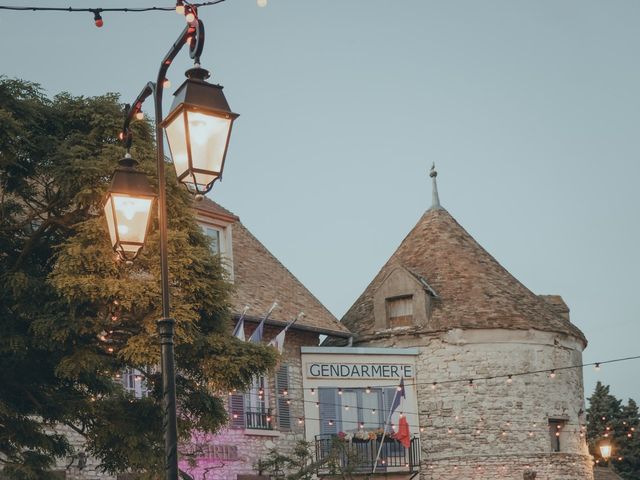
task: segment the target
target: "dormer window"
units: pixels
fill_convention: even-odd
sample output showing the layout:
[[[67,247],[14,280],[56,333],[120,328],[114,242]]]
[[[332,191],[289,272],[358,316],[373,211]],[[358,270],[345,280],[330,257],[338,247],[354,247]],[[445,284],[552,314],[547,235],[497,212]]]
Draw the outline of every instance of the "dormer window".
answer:
[[[232,244],[231,235],[231,226],[216,225],[208,223],[201,223],[201,228],[207,237],[212,252],[220,257],[223,266],[227,272],[228,278],[232,283],[234,279],[233,266]]]
[[[402,266],[398,266],[389,271],[377,287],[373,296],[373,309],[376,330],[381,331],[387,329],[417,327],[422,328],[427,327],[432,312],[432,301],[438,298],[436,293],[422,276],[415,274]]]
[[[203,227],[206,236],[207,236],[210,242],[210,248],[214,254],[219,255],[222,253],[221,242],[221,232],[219,228],[208,226]]]
[[[414,325],[413,316],[413,296],[411,295],[393,298],[387,299],[386,298],[388,321],[389,328],[410,326]]]

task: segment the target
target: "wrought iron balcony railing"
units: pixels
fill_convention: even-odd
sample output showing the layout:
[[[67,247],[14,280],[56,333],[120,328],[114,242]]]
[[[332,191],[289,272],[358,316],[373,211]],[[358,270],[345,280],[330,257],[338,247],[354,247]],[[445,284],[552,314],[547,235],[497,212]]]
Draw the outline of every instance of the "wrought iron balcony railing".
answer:
[[[405,448],[401,443],[387,436],[382,443],[381,438],[366,440],[352,439],[348,440],[342,439],[334,435],[317,435],[315,442],[316,460],[319,464],[318,475],[336,475],[348,473],[356,473],[367,474],[372,472],[381,443],[382,445],[376,468],[376,473],[402,472],[418,474],[420,462],[420,451],[419,438],[415,437],[410,440],[409,448]]]
[[[263,410],[251,411],[252,410],[245,411],[245,428],[249,429],[266,430],[273,430],[274,418],[272,414],[271,409]]]

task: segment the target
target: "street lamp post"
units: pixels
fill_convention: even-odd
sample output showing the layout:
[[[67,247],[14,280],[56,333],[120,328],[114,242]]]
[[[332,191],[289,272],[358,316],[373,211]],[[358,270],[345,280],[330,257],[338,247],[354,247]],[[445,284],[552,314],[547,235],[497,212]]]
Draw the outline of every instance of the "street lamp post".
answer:
[[[158,188],[158,218],[159,222],[162,300],[162,318],[157,321],[160,338],[163,393],[163,427],[165,438],[165,479],[178,480],[178,451],[174,343],[175,320],[170,316],[170,300],[167,243],[167,212],[163,126],[166,130],[178,177],[199,198],[211,189],[215,181],[221,178],[232,125],[238,115],[230,110],[220,86],[205,82],[209,75],[199,64],[204,42],[204,25],[197,17],[195,8],[191,7],[186,17],[188,24],[161,62],[156,81],[147,83],[127,113],[122,134],[127,154],[115,171],[105,204],[105,214],[113,248],[124,261],[132,262],[144,244],[154,194],[143,174],[135,170],[135,164],[128,152],[133,142],[129,124],[140,113],[143,102],[152,95],[154,100]],[[179,87],[170,115],[162,121],[162,100],[167,71],[173,60],[185,44],[189,46],[190,55],[196,66],[186,72],[187,80]]]

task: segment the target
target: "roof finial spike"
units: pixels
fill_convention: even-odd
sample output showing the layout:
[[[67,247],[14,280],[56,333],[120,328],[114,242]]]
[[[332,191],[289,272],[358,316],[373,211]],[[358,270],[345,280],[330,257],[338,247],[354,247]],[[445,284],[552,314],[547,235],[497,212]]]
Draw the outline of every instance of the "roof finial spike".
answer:
[[[436,179],[437,175],[437,171],[435,169],[435,161],[431,167],[429,175],[432,179],[432,204],[431,209],[440,209],[441,207],[438,192]]]

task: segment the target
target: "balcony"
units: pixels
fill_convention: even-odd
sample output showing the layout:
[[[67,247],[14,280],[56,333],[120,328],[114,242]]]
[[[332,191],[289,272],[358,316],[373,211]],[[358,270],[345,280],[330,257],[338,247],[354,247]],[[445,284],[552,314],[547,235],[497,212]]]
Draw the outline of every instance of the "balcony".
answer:
[[[316,460],[318,464],[318,476],[341,476],[347,474],[372,474],[374,465],[381,442],[382,447],[376,468],[376,473],[385,474],[392,473],[407,474],[407,478],[412,478],[419,473],[420,457],[420,451],[419,438],[415,437],[410,440],[409,448],[406,448],[396,440],[386,437],[382,443],[380,438],[373,440],[344,440],[332,435],[317,435],[315,441]]]
[[[262,430],[273,430],[274,418],[272,414],[271,409],[265,410],[259,410],[253,411],[251,410],[245,411],[245,429]]]

